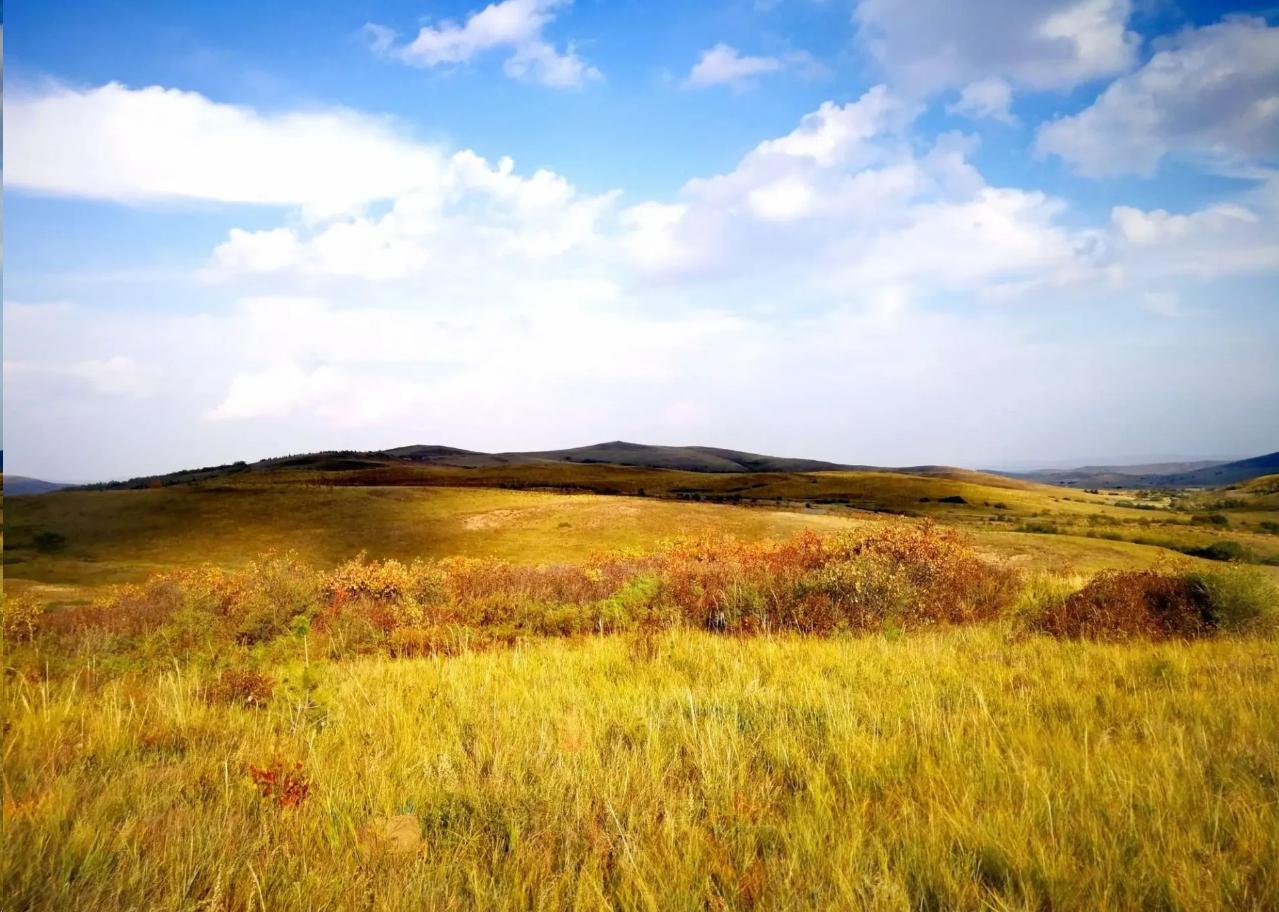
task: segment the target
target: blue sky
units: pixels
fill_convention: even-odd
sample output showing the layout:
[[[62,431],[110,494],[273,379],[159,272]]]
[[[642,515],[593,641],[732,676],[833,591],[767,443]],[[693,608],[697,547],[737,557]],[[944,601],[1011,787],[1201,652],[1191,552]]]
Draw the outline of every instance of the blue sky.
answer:
[[[437,442],[492,450],[560,446],[613,438],[711,444],[856,462],[966,464],[1246,455],[1279,447],[1279,11],[1268,6],[1110,0],[982,0],[961,6],[936,0],[769,0],[696,4],[542,0],[492,3],[11,3],[5,25],[5,446],[10,472],[89,480],[306,450]]]

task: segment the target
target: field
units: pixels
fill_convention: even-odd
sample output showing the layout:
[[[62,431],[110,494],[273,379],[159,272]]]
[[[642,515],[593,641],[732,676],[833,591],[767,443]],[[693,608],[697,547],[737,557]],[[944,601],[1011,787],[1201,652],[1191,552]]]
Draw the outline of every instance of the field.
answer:
[[[5,890],[7,907],[48,909],[753,908],[1267,909],[1279,902],[1274,836],[1279,827],[1279,659],[1271,641],[1119,646],[1006,639],[993,630],[828,641],[670,636],[651,658],[637,658],[621,637],[577,643],[552,641],[517,650],[441,660],[363,660],[285,672],[309,686],[263,710],[209,706],[194,675],[169,670],[146,682],[125,679],[89,689],[66,683],[12,687]],[[243,770],[277,761],[306,778],[310,796],[295,808],[262,798]]]
[[[6,540],[3,907],[18,909],[1153,909],[1267,909],[1279,906],[1279,598],[1267,523],[1278,519],[1272,480],[1218,492],[1084,494],[971,474],[916,476],[834,473],[733,476],[575,466],[406,477],[292,472],[140,490],[74,491],[8,500]],[[1180,551],[1228,539],[1247,543],[1248,554],[1213,561]]]
[[[271,548],[295,550],[314,564],[334,564],[363,551],[375,558],[490,556],[526,563],[575,560],[593,551],[650,547],[673,536],[714,529],[752,540],[784,536],[805,528],[827,531],[861,527],[889,516],[927,517],[966,529],[992,554],[1029,569],[1143,568],[1222,541],[1236,542],[1254,563],[1279,576],[1279,535],[1265,531],[1264,524],[1279,522],[1279,500],[1274,479],[1261,479],[1229,493],[1206,493],[1178,499],[1121,491],[1092,494],[968,472],[921,476],[868,472],[717,474],[594,466],[553,466],[466,470],[431,467],[340,472],[287,471],[157,489],[66,492],[8,499],[5,559],[6,578],[20,589],[39,583],[65,598],[107,584],[140,581],[152,572],[209,562],[231,567]],[[55,548],[37,546],[41,532],[60,537]],[[1195,517],[1225,516],[1225,525],[1195,523]]]

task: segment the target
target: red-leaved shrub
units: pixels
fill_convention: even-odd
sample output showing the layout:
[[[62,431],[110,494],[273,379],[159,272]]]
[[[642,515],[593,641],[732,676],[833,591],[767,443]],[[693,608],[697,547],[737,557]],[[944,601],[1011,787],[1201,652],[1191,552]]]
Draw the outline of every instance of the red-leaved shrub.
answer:
[[[1071,638],[1116,639],[1144,638],[1155,639],[1192,638],[1211,634],[1215,628],[1210,597],[1204,586],[1187,577],[1161,574],[1153,571],[1112,571],[1099,574],[1083,588],[1061,601],[1048,607],[1034,622],[1037,628],[1054,636]]]

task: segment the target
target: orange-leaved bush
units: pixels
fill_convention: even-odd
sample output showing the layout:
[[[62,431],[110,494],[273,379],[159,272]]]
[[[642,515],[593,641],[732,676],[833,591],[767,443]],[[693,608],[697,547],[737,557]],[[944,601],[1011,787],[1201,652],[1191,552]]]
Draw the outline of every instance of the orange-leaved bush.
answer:
[[[968,623],[993,618],[1016,596],[1017,575],[982,559],[959,533],[930,522],[881,524],[868,534],[824,535],[806,531],[783,541],[746,542],[719,534],[678,539],[649,554],[601,553],[580,564],[524,565],[491,559],[452,558],[436,561],[367,560],[363,555],[325,572],[310,568],[293,553],[269,553],[239,569],[195,568],[157,576],[142,586],[125,587],[91,610],[61,614],[52,626],[101,627],[119,635],[142,634],[156,656],[219,652],[219,641],[239,651],[300,640],[332,656],[382,650],[398,656],[445,655],[530,637],[653,631],[679,626],[742,634],[790,631],[813,634]]]
[[[1146,638],[1150,639],[1193,638],[1210,634],[1216,630],[1212,602],[1207,589],[1195,579],[1185,576],[1163,574],[1148,571],[1110,571],[1099,574],[1080,590],[1049,606],[1032,622],[1037,629],[1054,636],[1072,638],[1111,639]]]

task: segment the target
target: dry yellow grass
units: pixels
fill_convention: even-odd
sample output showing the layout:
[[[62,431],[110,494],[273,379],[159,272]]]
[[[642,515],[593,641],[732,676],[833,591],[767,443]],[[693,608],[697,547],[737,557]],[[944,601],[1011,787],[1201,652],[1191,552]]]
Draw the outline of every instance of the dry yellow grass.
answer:
[[[373,558],[406,559],[455,555],[489,556],[529,563],[578,559],[593,551],[652,546],[668,537],[701,531],[721,531],[749,539],[783,537],[805,528],[828,531],[854,527],[856,519],[800,510],[769,510],[653,499],[476,488],[337,487],[293,484],[218,488],[188,487],[138,491],[72,492],[24,498],[9,503],[10,545],[9,577],[37,582],[94,584],[135,581],[156,570],[207,562],[235,566],[270,548],[291,549],[316,565],[334,565],[364,550]],[[27,546],[34,532],[52,529],[67,538],[65,549],[44,555]]]
[[[654,477],[669,488],[697,483],[725,489],[748,482],[783,499],[750,506],[658,498],[472,487],[406,486],[375,487],[317,484],[318,473],[282,472],[251,484],[178,486],[164,489],[65,493],[9,499],[6,573],[12,591],[35,591],[48,601],[71,600],[110,584],[139,581],[154,572],[207,562],[236,567],[268,548],[293,549],[313,565],[332,566],[364,550],[370,557],[405,559],[454,555],[489,556],[526,563],[577,560],[594,551],[652,547],[665,538],[704,531],[721,531],[750,540],[785,537],[803,529],[838,531],[883,521],[884,515],[821,501],[840,498],[878,508],[923,513],[970,530],[990,554],[1028,569],[1082,570],[1147,567],[1168,560],[1174,553],[1158,546],[1085,537],[1090,532],[1162,541],[1174,547],[1235,538],[1262,555],[1279,548],[1279,536],[1186,526],[1186,515],[1105,506],[1108,498],[1010,482],[1005,489],[973,484],[970,480],[867,473],[766,476],[713,476],[596,466],[555,466],[552,475],[540,468],[533,481],[624,484],[655,493]],[[1018,532],[1014,522],[993,522],[994,517],[1042,518],[1069,534],[1049,536]],[[47,554],[32,546],[39,532],[55,532],[65,537],[65,547]],[[513,484],[513,469],[460,477]],[[962,505],[939,503],[941,497],[958,495],[970,502]],[[1120,524],[1090,525],[1090,517]],[[813,500],[797,499],[812,490]]]
[[[206,703],[207,676],[195,670],[55,684],[10,681],[6,694],[4,906],[15,909],[662,909],[837,908],[896,909],[1272,909],[1278,905],[1279,657],[1271,640],[1229,639],[1188,645],[1106,645],[1009,638],[997,627],[929,634],[832,640],[746,639],[671,634],[641,653],[627,638],[545,642],[511,651],[439,660],[376,660],[282,668],[276,698],[263,710]],[[248,767],[299,762],[309,791],[297,807],[282,807],[254,790]],[[402,830],[405,815],[415,820],[419,842],[402,852],[370,838],[369,832]]]
[[[173,622],[151,632],[92,630],[94,610],[53,605],[50,637],[26,641],[33,624],[10,625],[25,641],[6,652],[3,792],[6,852],[0,863],[0,906],[17,909],[789,909],[1270,909],[1279,905],[1279,658],[1274,639],[1247,634],[1191,643],[1105,645],[1028,636],[1018,614],[979,626],[826,638],[716,636],[682,627],[659,633],[640,625],[625,635],[540,640],[447,658],[399,659],[334,650],[335,633],[284,611],[268,639],[214,634],[214,629],[257,630],[208,593],[187,605],[161,584],[136,604]],[[238,567],[264,547],[292,547],[321,570],[364,550],[381,559],[480,554],[527,563],[579,560],[594,550],[646,547],[703,528],[754,540],[886,522],[868,513],[730,506],[641,498],[468,488],[337,487],[290,485],[62,494],[10,503],[10,535],[26,543],[41,529],[66,535],[64,551],[19,550],[5,592],[39,589],[46,601],[73,601],[100,584],[208,561]],[[978,517],[967,525],[990,560],[1057,575],[1031,574],[1018,610],[1028,615],[1105,567],[1143,567],[1169,558],[1164,549],[1074,536],[1021,534]],[[287,560],[249,593],[252,610],[270,614],[310,578]],[[554,621],[572,606],[529,604]]]

